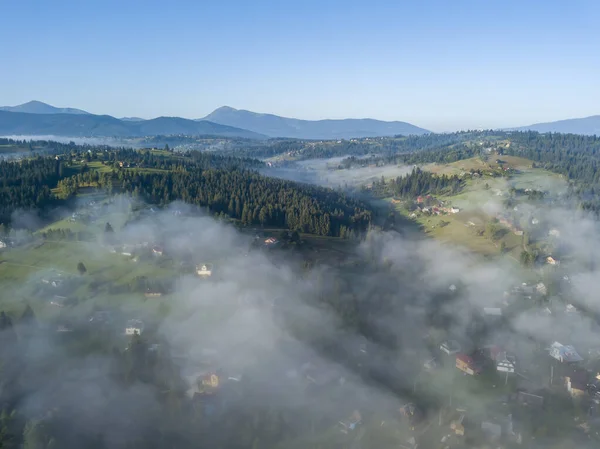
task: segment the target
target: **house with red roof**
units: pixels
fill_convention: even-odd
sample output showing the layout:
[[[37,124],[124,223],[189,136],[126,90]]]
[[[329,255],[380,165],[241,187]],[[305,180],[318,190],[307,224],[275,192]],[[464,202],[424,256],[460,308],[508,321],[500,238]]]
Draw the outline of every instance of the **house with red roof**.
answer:
[[[481,367],[480,363],[476,362],[473,358],[463,353],[459,353],[456,357],[456,368],[457,368],[467,374],[472,375],[476,375],[481,373]]]

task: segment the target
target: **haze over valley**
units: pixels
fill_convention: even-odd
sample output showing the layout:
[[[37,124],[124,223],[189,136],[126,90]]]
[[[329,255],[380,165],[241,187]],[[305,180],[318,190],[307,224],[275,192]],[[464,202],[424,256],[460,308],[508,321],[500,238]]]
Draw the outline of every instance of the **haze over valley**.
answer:
[[[225,0],[218,2],[58,2],[5,2],[0,33],[0,236],[0,449],[597,449],[600,445],[600,116],[599,2],[450,2],[441,0],[354,2],[336,0],[291,2]]]

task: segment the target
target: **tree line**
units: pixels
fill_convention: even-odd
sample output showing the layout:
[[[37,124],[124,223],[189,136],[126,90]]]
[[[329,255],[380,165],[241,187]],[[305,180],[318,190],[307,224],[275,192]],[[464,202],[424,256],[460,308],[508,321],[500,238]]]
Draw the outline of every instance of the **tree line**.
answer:
[[[408,198],[414,198],[420,195],[433,194],[433,195],[448,194],[455,194],[459,192],[464,185],[464,181],[456,175],[449,176],[445,175],[440,176],[427,171],[424,171],[419,168],[414,168],[408,175],[402,176],[386,181],[383,177],[379,180],[373,182],[372,189],[378,196],[394,196]]]
[[[108,150],[104,147],[65,145],[69,152],[59,157],[38,157],[18,162],[8,161],[0,163],[1,186],[0,191],[0,221],[10,225],[12,214],[19,209],[34,209],[42,212],[65,202],[77,194],[78,189],[88,186],[99,187],[111,194],[118,191],[140,196],[152,204],[163,205],[176,200],[207,208],[215,214],[228,216],[244,225],[280,227],[316,235],[346,237],[363,233],[371,222],[371,211],[366,205],[337,191],[262,176],[253,170],[262,166],[262,162],[255,159],[193,151],[182,156],[127,149]],[[90,169],[86,163],[96,159],[114,168],[107,173]],[[157,169],[163,172],[145,172],[139,168]],[[56,186],[58,194],[51,192]],[[136,168],[123,168],[132,165]]]
[[[112,191],[116,188],[143,199],[152,204],[165,205],[176,200],[207,208],[214,214],[225,214],[247,226],[279,227],[317,235],[346,237],[367,231],[372,218],[372,211],[361,202],[335,190],[259,175],[255,171],[232,169],[199,169],[192,172],[145,173],[133,170],[126,170],[109,173],[87,172],[60,181],[58,187],[68,195],[74,194],[80,187],[92,185]]]
[[[12,214],[19,209],[34,209],[46,206],[56,205],[58,201],[51,192],[51,188],[55,186],[60,178],[66,174],[62,162],[49,157],[34,157],[36,158],[17,161],[0,161],[0,223],[10,224]]]

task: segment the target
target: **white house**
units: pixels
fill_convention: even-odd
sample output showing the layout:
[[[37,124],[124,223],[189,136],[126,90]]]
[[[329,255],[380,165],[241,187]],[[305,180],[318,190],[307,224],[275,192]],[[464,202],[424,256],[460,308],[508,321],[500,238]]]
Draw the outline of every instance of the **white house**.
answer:
[[[0,249],[6,248],[7,246],[7,245],[4,241],[0,240]]]
[[[143,332],[144,326],[143,322],[140,320],[134,319],[128,321],[126,326],[125,329],[125,334],[129,336],[132,335],[136,334],[140,335]]]
[[[509,360],[499,360],[496,365],[497,371],[501,372],[514,373],[515,371],[515,367],[514,363]]]
[[[196,267],[196,272],[198,276],[203,277],[210,277],[212,274],[212,265],[210,264],[201,264]]]
[[[484,315],[489,316],[502,316],[502,309],[500,308],[483,308],[483,311]]]
[[[536,285],[536,291],[541,295],[546,295],[547,293],[547,289],[544,283],[541,282]]]
[[[514,373],[516,366],[516,358],[512,355],[506,353],[506,351],[503,351],[497,355],[496,360],[496,368],[498,372]]]

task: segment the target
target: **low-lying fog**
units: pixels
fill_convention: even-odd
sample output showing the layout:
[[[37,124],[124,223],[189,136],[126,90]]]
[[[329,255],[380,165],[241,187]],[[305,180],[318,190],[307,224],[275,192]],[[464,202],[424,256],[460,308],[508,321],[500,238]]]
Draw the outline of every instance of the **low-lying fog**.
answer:
[[[371,182],[382,177],[389,178],[407,175],[412,170],[412,166],[397,166],[391,165],[378,167],[374,166],[358,167],[347,169],[343,169],[339,168],[340,164],[346,157],[337,157],[328,159],[314,159],[296,162],[286,167],[271,167],[263,169],[262,173],[266,175],[290,180],[299,182],[315,184],[332,188],[345,187],[357,187]]]

